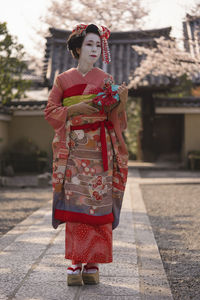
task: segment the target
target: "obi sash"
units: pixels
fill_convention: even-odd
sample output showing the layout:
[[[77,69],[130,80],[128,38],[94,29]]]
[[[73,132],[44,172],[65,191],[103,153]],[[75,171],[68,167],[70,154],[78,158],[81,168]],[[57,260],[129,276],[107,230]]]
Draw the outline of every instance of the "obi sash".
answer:
[[[98,129],[99,127],[100,129],[100,137],[102,152],[102,156],[104,171],[107,171],[108,169],[108,161],[107,150],[106,139],[105,128],[107,128],[109,132],[109,130],[114,128],[112,122],[110,121],[105,120],[101,121],[97,121],[97,122],[73,126],[73,125],[70,126],[70,130],[79,130],[81,129],[87,132],[88,131],[92,130],[93,131]],[[68,97],[63,99],[63,106],[68,106],[68,107],[74,104],[82,102],[87,100],[92,99],[97,95],[93,94],[90,94],[88,95],[79,95]]]
[[[102,156],[104,171],[107,171],[108,169],[108,164],[107,149],[106,140],[105,127],[109,130],[114,128],[112,123],[113,122],[104,120],[105,121],[97,121],[97,122],[80,125],[70,126],[71,130],[77,130],[82,129],[86,131],[91,130],[93,131],[97,129],[98,128],[100,128],[100,138],[102,150]]]
[[[68,107],[74,104],[75,104],[89,100],[90,100],[96,97],[96,94],[89,94],[87,95],[78,95],[64,98],[63,101],[63,106],[67,106]]]
[[[68,107],[71,105],[79,103],[83,101],[89,100],[93,99],[93,104],[99,108],[102,113],[108,111],[113,108],[120,103],[120,98],[118,92],[119,85],[109,85],[105,88],[98,88],[91,90],[91,94],[80,94],[83,92],[83,88],[85,88],[85,85],[76,85],[77,90],[76,92],[74,88],[70,88],[64,91],[63,96],[63,105]],[[76,94],[78,93],[79,95]]]

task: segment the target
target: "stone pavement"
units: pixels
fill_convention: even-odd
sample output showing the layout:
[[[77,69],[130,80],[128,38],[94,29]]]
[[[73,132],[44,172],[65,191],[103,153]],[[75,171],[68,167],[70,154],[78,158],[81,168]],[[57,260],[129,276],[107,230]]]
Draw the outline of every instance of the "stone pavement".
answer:
[[[0,239],[0,299],[37,300],[60,300],[65,299],[74,300],[105,299],[109,300],[120,299],[143,299],[156,300],[173,299],[171,293],[163,266],[146,211],[139,186],[140,178],[137,168],[134,168],[130,173],[125,194],[120,221],[120,225],[113,232],[113,263],[107,264],[100,264],[100,284],[93,286],[68,287],[66,281],[66,270],[71,261],[64,259],[65,228],[63,223],[56,230],[51,227],[51,199],[46,206],[38,210],[11,230]]]

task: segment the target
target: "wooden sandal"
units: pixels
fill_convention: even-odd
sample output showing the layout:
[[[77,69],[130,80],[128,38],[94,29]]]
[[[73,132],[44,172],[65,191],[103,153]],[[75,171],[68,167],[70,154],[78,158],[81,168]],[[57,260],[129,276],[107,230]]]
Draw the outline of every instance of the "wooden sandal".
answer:
[[[83,285],[82,277],[81,272],[82,268],[80,267],[72,268],[74,267],[68,267],[67,270],[70,270],[75,271],[79,269],[80,271],[80,273],[78,274],[67,274],[67,282],[68,286],[78,286]]]
[[[99,282],[99,268],[97,266],[93,266],[89,267],[85,265],[82,273],[82,277],[84,284],[98,284]],[[94,269],[98,270],[94,273],[88,273],[84,272],[84,270],[88,270],[90,269]]]

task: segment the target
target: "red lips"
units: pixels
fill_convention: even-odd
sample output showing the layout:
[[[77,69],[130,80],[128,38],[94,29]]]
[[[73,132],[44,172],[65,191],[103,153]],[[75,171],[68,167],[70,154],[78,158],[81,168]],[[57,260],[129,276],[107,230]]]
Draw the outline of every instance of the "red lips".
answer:
[[[94,57],[98,57],[95,55],[90,55],[90,56]]]

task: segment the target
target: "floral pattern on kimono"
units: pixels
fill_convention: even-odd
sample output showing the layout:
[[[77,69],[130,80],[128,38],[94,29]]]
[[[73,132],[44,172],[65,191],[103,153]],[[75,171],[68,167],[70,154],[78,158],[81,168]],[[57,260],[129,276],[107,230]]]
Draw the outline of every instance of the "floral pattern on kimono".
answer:
[[[90,116],[82,115],[67,118],[67,107],[62,107],[63,92],[70,88],[79,87],[78,95],[86,95],[96,88],[102,87],[104,79],[111,76],[98,68],[94,68],[85,79],[74,67],[58,76],[50,93],[47,105],[45,109],[45,118],[53,127],[55,131],[55,135],[52,143],[53,153],[53,173],[52,177],[53,191],[52,220],[52,225],[55,229],[61,224],[68,221],[73,222],[79,221],[87,224],[106,224],[112,222],[114,230],[118,226],[123,197],[127,179],[128,167],[127,168],[128,156],[126,148],[123,140],[122,133],[127,124],[125,111],[119,114],[115,108],[108,115],[100,113],[96,113]],[[72,126],[90,124],[97,122],[107,122],[106,120],[112,121],[114,128],[105,128],[109,166],[107,173],[99,171],[93,162],[87,158],[81,159],[73,155],[77,146],[80,154],[83,147],[86,154],[86,147],[95,147],[93,155],[98,154],[101,149],[100,138],[100,128],[85,133],[85,130],[71,130]],[[84,189],[85,181],[80,179],[88,177],[87,187]],[[74,186],[81,191],[77,197],[78,191],[73,190]],[[111,178],[110,183],[106,182],[106,177]],[[102,170],[102,163],[98,166]]]

